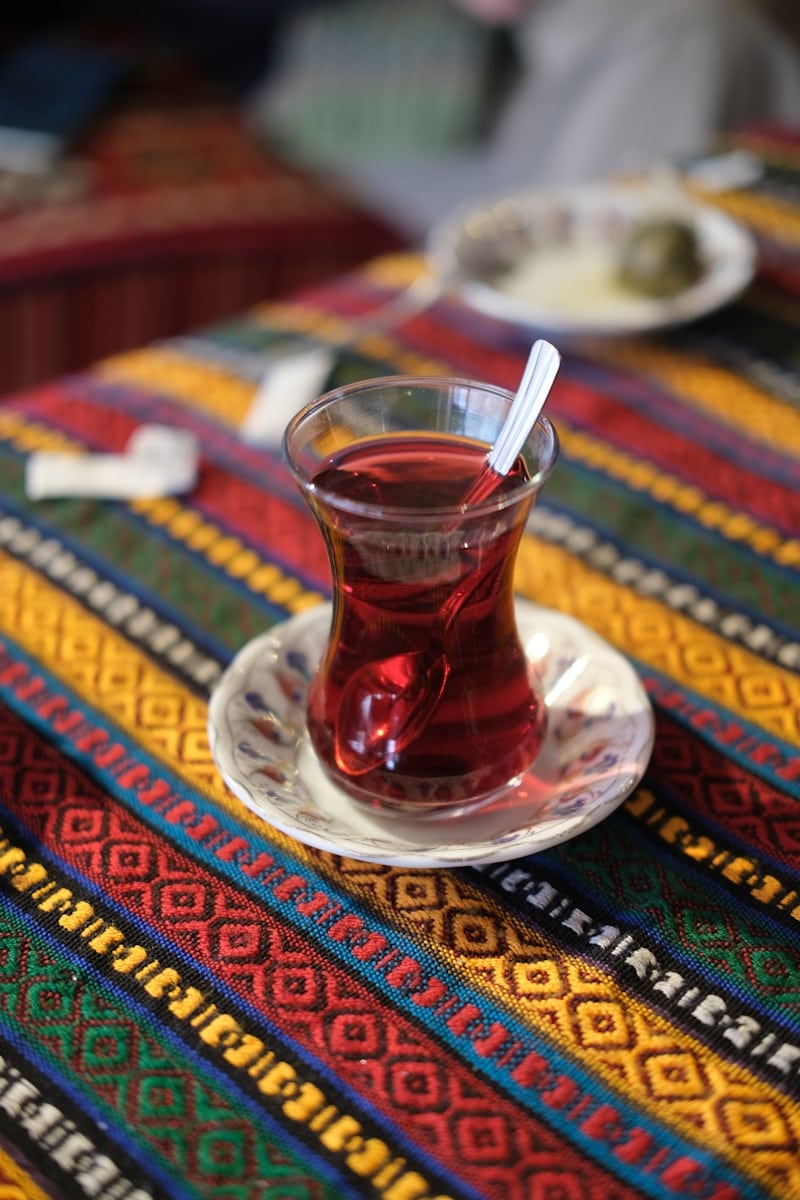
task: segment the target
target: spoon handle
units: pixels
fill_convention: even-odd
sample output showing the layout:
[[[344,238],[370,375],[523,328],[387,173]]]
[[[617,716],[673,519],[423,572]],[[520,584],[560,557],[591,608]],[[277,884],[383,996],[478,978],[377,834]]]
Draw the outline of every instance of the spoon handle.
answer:
[[[560,354],[548,341],[538,340],[532,347],[511,411],[481,469],[462,498],[460,505],[462,512],[472,505],[478,504],[489,497],[500,479],[510,472],[528,435],[544,405],[560,365]]]
[[[517,400],[509,417],[487,457],[487,465],[498,475],[503,476],[509,473],[520,452],[525,439],[532,428],[546,400],[560,365],[560,355],[553,345],[541,338],[535,342],[530,353],[517,394]],[[531,397],[531,404],[517,402],[525,396]]]

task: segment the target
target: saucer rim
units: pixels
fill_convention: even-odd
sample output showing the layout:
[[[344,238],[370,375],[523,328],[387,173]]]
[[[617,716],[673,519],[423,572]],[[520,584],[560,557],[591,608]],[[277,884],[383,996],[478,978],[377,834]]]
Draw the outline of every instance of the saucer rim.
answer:
[[[235,655],[213,689],[209,701],[207,731],[214,763],[229,790],[256,816],[268,826],[317,849],[362,861],[401,867],[448,867],[473,866],[515,859],[560,845],[598,824],[619,807],[641,781],[652,751],[655,731],[652,707],[637,672],[627,659],[596,632],[575,618],[516,596],[518,619],[523,625],[537,621],[604,655],[621,675],[617,691],[633,691],[639,706],[635,711],[642,724],[635,747],[631,750],[617,786],[576,813],[554,818],[547,833],[547,820],[526,824],[520,820],[515,831],[521,839],[510,844],[478,837],[468,840],[435,841],[435,834],[451,823],[466,820],[455,816],[431,817],[420,823],[432,833],[430,844],[414,844],[392,835],[402,824],[394,816],[376,820],[376,829],[388,843],[394,841],[397,849],[378,850],[357,841],[367,836],[353,829],[352,844],[321,833],[296,822],[281,808],[265,810],[265,798],[255,794],[233,760],[233,738],[226,737],[225,714],[229,705],[243,695],[250,673],[268,649],[285,646],[287,634],[330,619],[330,602],[324,602],[291,617],[245,643]],[[364,809],[320,773],[316,783],[337,801],[340,823],[343,812],[364,820]],[[298,749],[295,766],[306,787],[309,805],[325,815],[325,795],[313,795],[302,769],[302,750]],[[537,770],[541,755],[525,775],[551,794],[557,790]],[[465,819],[480,819],[480,808]]]

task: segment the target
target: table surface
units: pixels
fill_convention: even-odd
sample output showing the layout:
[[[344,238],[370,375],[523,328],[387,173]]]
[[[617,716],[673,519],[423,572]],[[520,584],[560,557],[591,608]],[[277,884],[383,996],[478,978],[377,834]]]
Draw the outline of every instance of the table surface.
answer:
[[[259,302],[350,269],[359,262],[406,244],[397,233],[327,180],[303,172],[265,151],[229,105],[197,98],[180,104],[157,93],[148,100],[131,98],[114,107],[75,148],[75,156],[58,162],[51,176],[18,181],[13,196],[0,172],[0,324],[4,336],[0,372],[0,394],[85,368],[99,358],[216,321]]]
[[[655,709],[655,750],[640,787],[596,828],[543,852],[485,866],[421,869],[367,863],[304,845],[260,821],[225,788],[210,753],[206,730],[208,693],[237,650],[255,636],[326,598],[330,580],[322,543],[275,449],[248,446],[236,435],[266,353],[294,330],[334,337],[401,284],[416,262],[393,257],[195,336],[149,346],[9,399],[0,406],[0,1184],[2,1197],[223,1198],[271,1200],[472,1198],[800,1197],[800,489],[800,137],[757,130],[741,139],[768,164],[760,186],[716,201],[755,230],[762,253],[758,280],[737,303],[680,331],[568,350],[549,405],[562,453],[520,555],[519,591],[594,628],[636,667]],[[24,460],[35,449],[121,450],[135,426],[154,419],[197,432],[204,452],[198,486],[188,497],[122,502],[25,499]],[[527,349],[521,333],[444,300],[391,334],[372,335],[338,360],[337,380],[395,372],[460,374],[515,387]]]
[[[0,194],[0,284],[5,286],[52,275],[55,270],[83,274],[97,267],[171,253],[209,254],[235,232],[241,245],[256,251],[277,232],[301,254],[304,241],[313,249],[322,234],[358,243],[357,216],[371,254],[401,245],[379,218],[365,211],[339,187],[266,152],[233,109],[221,103],[201,102],[179,106],[130,103],[104,117],[76,150],[41,181],[33,178],[13,203]]]

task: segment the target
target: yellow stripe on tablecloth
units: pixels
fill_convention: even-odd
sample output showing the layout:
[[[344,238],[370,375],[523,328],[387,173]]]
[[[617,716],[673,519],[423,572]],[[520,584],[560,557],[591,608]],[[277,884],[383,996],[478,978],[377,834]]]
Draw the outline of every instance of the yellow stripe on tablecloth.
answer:
[[[734,428],[743,430],[755,439],[784,453],[800,454],[800,411],[731,371],[698,354],[664,347],[655,342],[642,339],[618,341],[613,347],[598,345],[593,347],[592,356],[617,369],[627,369],[657,380],[683,401]]]
[[[237,537],[221,530],[216,523],[173,497],[149,498],[130,501],[130,507],[152,525],[162,528],[174,539],[186,545],[189,550],[205,558],[210,565],[247,585],[254,594],[261,595],[293,614],[301,612],[322,602],[323,596],[319,592],[309,590],[297,579],[274,564],[266,561]]]
[[[147,654],[32,569],[0,550],[0,636],[6,634],[84,702],[88,711],[97,710],[171,772],[236,820],[237,824],[265,836],[265,825],[228,790],[217,770],[207,738],[207,704],[151,660]],[[269,838],[289,850],[297,845],[295,840],[271,828]]]
[[[789,247],[800,247],[800,214],[796,205],[759,191],[740,190],[717,194],[713,199],[713,207],[723,211],[755,232]],[[706,203],[711,203],[702,193],[698,193],[698,198]]]
[[[107,359],[94,369],[95,373],[110,381],[143,387],[213,416],[221,422],[237,428],[241,424],[253,401],[257,384],[245,381],[220,367],[185,358],[174,352],[146,349]],[[277,332],[310,334],[322,345],[334,344],[345,336],[353,348],[377,360],[391,361],[399,373],[418,375],[446,373],[449,368],[444,361],[427,358],[403,348],[387,334],[371,332],[359,335],[357,319],[339,322],[322,311],[285,305],[270,312],[269,327]]]
[[[424,274],[430,272],[426,256],[416,251],[401,251],[382,255],[367,262],[362,269],[365,276],[373,281],[377,285],[400,290],[409,287]]]
[[[688,484],[677,476],[661,470],[651,463],[585,432],[575,429],[563,420],[558,419],[558,433],[562,450],[572,458],[625,483],[635,490],[648,494],[660,504],[684,516],[689,516],[698,524],[705,528],[718,530],[727,540],[747,545],[761,555],[772,559],[781,566],[800,566],[800,539],[786,537],[778,530],[723,502],[707,496],[696,483]]]
[[[744,191],[726,194],[714,200],[716,206],[756,231],[764,234],[778,242],[794,247],[800,247],[800,216],[797,207],[775,198],[768,197],[763,194],[749,198]]]
[[[298,580],[282,571],[276,564],[266,562],[236,537],[221,530],[218,525],[190,507],[170,497],[128,501],[128,506],[153,524],[163,528],[192,551],[201,553],[212,566],[245,583],[255,593],[294,614],[321,602],[323,598],[319,592],[307,590]],[[0,437],[13,442],[18,448],[30,453],[40,450],[83,452],[85,445],[34,422],[27,422],[14,412],[0,413]]]
[[[141,744],[146,750],[202,793],[219,802],[227,802],[227,794],[211,756],[206,733],[207,704],[163,670],[123,636],[27,565],[0,551],[0,632],[5,633],[81,698]]]
[[[800,892],[792,883],[792,868],[781,865],[767,867],[756,852],[750,854],[742,852],[741,846],[734,843],[729,847],[724,844],[724,833],[711,837],[701,817],[688,817],[643,786],[626,800],[626,810],[633,819],[650,828],[673,852],[706,869],[738,890],[744,903],[757,903],[767,911],[786,916],[800,925]]]
[[[740,1068],[706,1059],[695,1042],[638,1002],[631,1006],[625,992],[593,967],[588,976],[577,959],[566,958],[558,966],[570,992],[581,997],[584,1019],[576,1019],[564,996],[538,995],[531,983],[524,1013],[543,1025],[555,1041],[586,1061],[591,1043],[591,1066],[613,1088],[641,1100],[643,1089],[651,1098],[645,1102],[668,1124],[681,1127],[689,1137],[714,1136],[732,1159],[747,1154],[740,1167],[752,1175],[754,1161],[763,1179],[786,1171],[787,1152],[773,1145],[746,1146],[746,1109],[753,1106],[800,1138],[800,1118],[778,1093]],[[206,706],[125,639],[30,568],[0,553],[0,627],[91,707],[95,705],[157,760],[233,817],[239,829],[247,827],[318,866],[320,857],[276,831],[269,829],[227,791],[214,766],[205,734]],[[524,931],[505,919],[507,952],[495,960],[482,953],[476,967],[487,991],[508,1003],[511,994],[505,970],[525,971],[525,961],[541,963],[542,943],[527,944]],[[720,1104],[708,1104],[708,1095],[681,1094],[680,1086],[667,1097],[653,1084],[651,1066],[658,1060],[667,1075],[685,1069],[689,1080],[700,1061]],[[438,946],[436,951],[461,975],[468,960],[467,943],[457,955]],[[612,1031],[621,1022],[639,1047],[634,1051],[616,1041]],[[416,879],[433,878],[446,890],[455,884],[447,872],[414,873]],[[739,1106],[741,1120],[730,1118]],[[723,1099],[727,1118],[720,1116]]]
[[[372,307],[362,315],[343,316],[304,304],[275,303],[254,310],[248,315],[257,324],[262,323],[267,328],[287,333],[307,335],[323,344],[328,343],[334,346],[345,341],[350,348],[381,361],[391,362],[397,373],[416,375],[431,375],[452,374],[452,368],[446,360],[430,357],[406,348],[392,336],[391,331],[378,332],[367,329],[365,323],[371,319]]]
[[[729,641],[663,604],[614,582],[559,547],[527,536],[518,553],[516,586],[522,594],[545,606],[570,614],[597,631],[618,649],[703,697],[793,745],[800,745],[800,677]]]
[[[85,450],[85,443],[69,436],[60,431],[34,421],[27,420],[13,410],[0,410],[0,438],[8,441],[24,452],[30,453],[38,451],[71,452],[79,453]]]
[[[4,1150],[0,1149],[0,1200],[52,1200],[52,1193],[46,1193],[38,1186],[29,1174],[25,1172]]]
[[[153,392],[168,396],[185,404],[196,410],[208,413],[223,423],[237,425],[241,423],[252,402],[256,385],[233,374],[218,365],[181,355],[173,350],[158,348],[146,348],[105,359],[93,369],[93,373],[103,379],[144,387]]]

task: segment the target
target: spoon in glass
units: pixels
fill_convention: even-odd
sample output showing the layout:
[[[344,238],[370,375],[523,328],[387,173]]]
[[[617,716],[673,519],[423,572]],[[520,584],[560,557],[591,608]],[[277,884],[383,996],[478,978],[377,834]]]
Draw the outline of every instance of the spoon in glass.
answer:
[[[417,738],[433,714],[443,694],[450,670],[446,641],[451,626],[482,580],[478,572],[453,591],[434,618],[427,649],[403,652],[367,663],[354,673],[342,693],[336,721],[334,748],[338,768],[350,776],[360,776],[400,753]],[[461,511],[488,498],[498,483],[511,470],[546,401],[560,365],[560,355],[550,343],[539,339],[533,346],[516,395],[496,441],[461,502]],[[351,732],[365,723],[368,727],[356,741]],[[362,721],[364,713],[369,713],[369,722]]]

